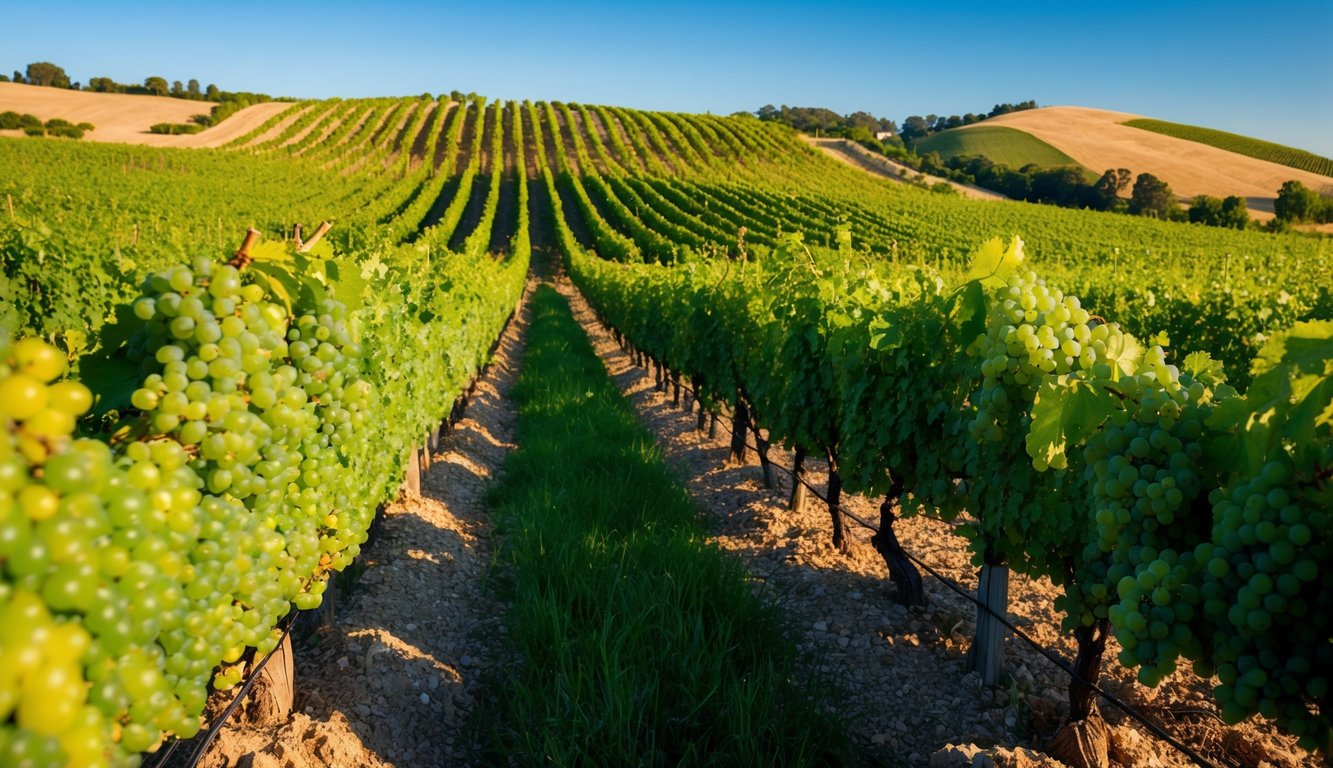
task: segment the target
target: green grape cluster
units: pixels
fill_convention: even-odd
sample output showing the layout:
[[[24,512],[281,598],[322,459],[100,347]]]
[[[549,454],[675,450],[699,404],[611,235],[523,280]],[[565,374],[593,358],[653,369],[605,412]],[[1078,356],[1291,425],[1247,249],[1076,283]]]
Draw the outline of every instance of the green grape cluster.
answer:
[[[1108,343],[1122,334],[1117,328],[1097,321],[1081,306],[1078,298],[1048,286],[1032,271],[1019,271],[988,302],[986,333],[974,342],[968,352],[981,359],[982,385],[971,400],[977,411],[969,426],[970,435],[976,441],[997,442],[1005,439],[1006,427],[1017,410],[1023,413],[1044,376],[1089,369],[1107,359]]]
[[[104,766],[134,764],[136,754],[157,743],[163,730],[189,736],[198,731],[204,691],[213,662],[205,662],[191,678],[187,670],[162,671],[168,660],[159,642],[189,619],[183,582],[189,539],[174,534],[199,503],[198,482],[179,447],[139,445],[122,457],[101,441],[74,438],[75,419],[91,406],[91,393],[78,382],[54,381],[65,369],[64,355],[38,339],[25,339],[14,344],[0,340],[0,395],[23,395],[0,406],[0,420],[7,426],[0,447],[0,605],[0,764]],[[135,661],[151,659],[154,676],[140,675]]]
[[[66,356],[37,338],[14,341],[0,333],[0,493],[0,672],[0,765],[104,765],[111,714],[89,693],[83,672],[95,640],[69,613],[93,607],[97,581],[104,567],[97,543],[107,524],[101,493],[123,479],[104,444],[73,438],[77,418],[92,405],[91,393],[81,383],[57,380],[66,370]]]
[[[1084,568],[1077,581],[1082,612],[1075,616],[1086,624],[1093,617],[1110,619],[1122,647],[1120,662],[1129,668],[1139,667],[1139,681],[1151,687],[1175,671],[1178,657],[1199,659],[1203,648],[1193,628],[1199,604],[1195,546],[1208,540],[1210,514],[1200,502],[1203,489],[1216,484],[1216,477],[1208,475],[1204,458],[1207,420],[1220,382],[1197,380],[1166,363],[1162,347],[1148,348],[1138,372],[1115,383],[1125,405],[1088,442],[1083,454],[1093,503],[1093,533],[1083,557]]]
[[[1312,497],[1311,475],[1300,471],[1287,456],[1278,454],[1265,464],[1257,475],[1242,477],[1210,494],[1215,525],[1211,545],[1201,550],[1203,613],[1209,625],[1220,628],[1212,637],[1212,658],[1220,682],[1215,691],[1224,719],[1234,723],[1255,712],[1277,719],[1309,747],[1327,746],[1330,731],[1329,688],[1333,680],[1333,648],[1327,611],[1333,600],[1333,576],[1327,568],[1333,557],[1333,518],[1328,507]],[[1309,702],[1321,703],[1312,713]]]
[[[0,420],[6,427],[0,449],[0,744],[0,765],[131,765],[170,733],[187,739],[199,730],[209,684],[223,689],[240,681],[238,660],[248,646],[267,653],[279,639],[273,627],[292,605],[317,607],[331,570],[343,567],[357,554],[373,511],[354,473],[346,470],[371,443],[351,437],[368,422],[374,391],[362,375],[360,347],[352,340],[342,305],[328,299],[293,320],[234,268],[198,259],[191,268],[175,267],[151,275],[133,311],[145,324],[130,344],[130,354],[141,362],[143,379],[130,398],[138,413],[115,443],[73,438],[77,418],[91,407],[92,393],[78,382],[56,381],[66,368],[64,355],[38,339],[0,340]]]
[[[290,324],[285,309],[267,299],[260,285],[244,282],[236,268],[199,259],[192,270],[179,266],[153,275],[134,312],[146,320],[145,334],[136,342],[150,372],[132,400],[143,412],[150,433],[172,440],[191,452],[190,467],[204,479],[206,492],[246,506],[246,535],[255,558],[244,571],[253,575],[242,583],[222,582],[222,586],[239,590],[235,604],[260,611],[265,618],[242,625],[266,631],[294,599],[299,608],[317,607],[327,582],[326,572],[350,562],[364,538],[369,512],[350,502],[350,473],[342,471],[346,457],[340,446],[363,420],[371,392],[360,371],[361,349],[351,339],[341,304],[325,299],[316,312],[302,313]],[[237,639],[264,652],[273,639],[248,636]],[[225,577],[210,573],[213,583]]]

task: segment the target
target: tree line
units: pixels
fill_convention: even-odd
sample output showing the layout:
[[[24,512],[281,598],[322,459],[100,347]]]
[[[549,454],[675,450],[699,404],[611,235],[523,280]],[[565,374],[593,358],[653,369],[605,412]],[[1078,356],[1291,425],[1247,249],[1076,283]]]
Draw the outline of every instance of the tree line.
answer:
[[[824,107],[799,107],[764,105],[753,113],[761,120],[786,124],[802,132],[830,136],[839,136],[856,141],[878,140],[876,135],[886,133],[893,134],[889,141],[901,147],[940,131],[969,125],[1006,113],[1038,108],[1038,104],[1033,99],[1016,103],[995,104],[988,112],[943,117],[931,114],[925,116],[913,115],[904,119],[901,129],[894,120],[875,116],[862,110],[844,116]]]
[[[208,114],[195,115],[190,124],[159,124],[153,132],[168,133],[182,133],[193,132],[216,124],[245,107],[262,102],[292,100],[287,98],[277,98],[261,93],[224,91],[211,83],[201,89],[198,79],[190,79],[183,84],[179,79],[171,82],[160,76],[147,77],[142,83],[120,83],[108,77],[92,77],[86,85],[71,79],[63,68],[51,62],[36,62],[28,64],[24,72],[14,70],[12,76],[0,75],[0,81],[89,92],[151,95],[217,103]]]

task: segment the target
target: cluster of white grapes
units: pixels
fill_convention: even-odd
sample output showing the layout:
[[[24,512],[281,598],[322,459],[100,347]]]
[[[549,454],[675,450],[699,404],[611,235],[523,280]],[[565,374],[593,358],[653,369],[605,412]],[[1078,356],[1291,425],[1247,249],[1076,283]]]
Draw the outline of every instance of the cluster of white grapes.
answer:
[[[1199,601],[1195,547],[1208,541],[1211,521],[1201,493],[1218,482],[1203,461],[1208,418],[1217,398],[1232,392],[1223,382],[1195,378],[1166,363],[1165,351],[1156,345],[1147,350],[1137,372],[1114,383],[1124,406],[1088,440],[1084,455],[1093,511],[1093,529],[1078,579],[1074,619],[1089,625],[1092,617],[1109,618],[1122,647],[1120,659],[1128,668],[1138,667],[1139,681],[1151,687],[1175,671],[1178,657],[1200,659],[1203,647],[1194,630]]]
[[[1333,664],[1333,644],[1329,639],[1328,605],[1333,599],[1333,578],[1327,565],[1333,561],[1333,523],[1328,505],[1312,497],[1315,483],[1287,455],[1272,456],[1257,475],[1241,478],[1211,493],[1214,527],[1213,544],[1201,554],[1203,615],[1212,628],[1212,659],[1220,682],[1215,691],[1224,719],[1234,723],[1255,712],[1278,719],[1293,733],[1315,744],[1327,741],[1332,716],[1327,707]],[[1324,702],[1313,712],[1307,702]]]
[[[969,351],[981,359],[982,385],[971,400],[978,411],[969,427],[972,439],[997,443],[1013,430],[1006,428],[1015,407],[1026,409],[1044,376],[1093,369],[1108,362],[1108,351],[1119,349],[1122,333],[1118,327],[1100,322],[1082,307],[1078,298],[1046,285],[1033,271],[1019,271],[988,302],[986,333],[975,341]],[[1063,468],[1064,457],[1056,456],[1054,468]],[[1015,394],[1024,402],[1014,403]]]
[[[330,572],[356,556],[373,512],[348,465],[351,436],[364,423],[373,392],[361,373],[361,351],[350,337],[341,304],[326,300],[294,319],[235,269],[203,259],[151,275],[133,310],[144,325],[130,345],[130,355],[141,361],[143,379],[130,399],[138,414],[115,442],[73,438],[77,420],[93,403],[89,389],[74,381],[57,381],[65,369],[65,355],[40,340],[0,341],[0,424],[7,426],[0,447],[0,718],[0,765],[129,765],[169,733],[188,738],[198,731],[210,681],[221,689],[239,682],[246,647],[267,653],[279,639],[273,627],[294,602],[303,609],[318,606]]]

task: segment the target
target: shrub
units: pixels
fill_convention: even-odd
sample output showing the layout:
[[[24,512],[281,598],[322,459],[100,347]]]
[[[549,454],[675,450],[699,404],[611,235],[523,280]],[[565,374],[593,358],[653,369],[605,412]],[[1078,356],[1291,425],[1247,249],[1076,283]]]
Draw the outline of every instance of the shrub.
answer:
[[[206,126],[196,123],[160,123],[150,126],[150,133],[172,135],[193,134],[203,131]]]

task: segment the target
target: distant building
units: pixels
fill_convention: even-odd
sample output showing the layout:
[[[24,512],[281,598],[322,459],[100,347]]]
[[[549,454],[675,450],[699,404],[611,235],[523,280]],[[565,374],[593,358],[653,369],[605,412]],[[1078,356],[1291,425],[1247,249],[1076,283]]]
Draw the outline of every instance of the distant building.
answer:
[[[875,133],[876,140],[883,141],[892,138],[894,135],[894,133],[890,131],[880,131]]]

